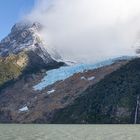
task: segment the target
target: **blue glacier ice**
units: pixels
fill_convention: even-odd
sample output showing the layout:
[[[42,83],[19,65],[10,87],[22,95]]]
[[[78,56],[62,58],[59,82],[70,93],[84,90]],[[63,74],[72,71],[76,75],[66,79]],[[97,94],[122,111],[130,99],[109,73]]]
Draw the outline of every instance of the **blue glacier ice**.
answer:
[[[93,64],[76,64],[72,66],[64,66],[57,69],[50,70],[46,72],[46,76],[42,79],[40,83],[39,83],[33,87],[35,91],[36,90],[42,90],[46,87],[53,84],[58,81],[64,80],[75,74],[75,73],[84,72],[84,71],[96,69],[101,67],[113,64],[115,61],[120,60],[132,59],[132,57],[129,57],[125,56],[123,57],[116,58],[105,60],[107,61],[103,61],[99,63]]]

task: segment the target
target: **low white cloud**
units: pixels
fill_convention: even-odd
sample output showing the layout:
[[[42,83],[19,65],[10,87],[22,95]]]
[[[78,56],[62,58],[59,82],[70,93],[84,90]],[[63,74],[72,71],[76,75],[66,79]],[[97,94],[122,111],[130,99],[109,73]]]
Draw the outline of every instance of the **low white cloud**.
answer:
[[[134,47],[133,49],[134,44],[137,40],[140,29],[140,0],[38,0],[34,8],[31,13],[26,17],[31,20],[40,22],[44,27],[44,29],[42,33],[44,37],[47,42],[49,47],[55,47],[57,51],[61,54],[63,58],[83,62],[85,61],[92,62],[98,61],[112,57],[123,55],[134,55]]]

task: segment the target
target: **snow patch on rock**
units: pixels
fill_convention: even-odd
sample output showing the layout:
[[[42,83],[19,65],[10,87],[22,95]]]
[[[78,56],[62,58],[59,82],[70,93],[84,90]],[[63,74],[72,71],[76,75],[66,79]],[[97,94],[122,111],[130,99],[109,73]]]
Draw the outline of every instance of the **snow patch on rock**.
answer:
[[[87,79],[83,76],[82,75],[81,80],[85,80]]]
[[[86,79],[89,81],[91,81],[95,79],[95,77],[93,76]]]
[[[28,107],[26,106],[23,107],[18,110],[21,112],[25,112],[29,111]]]
[[[55,90],[53,88],[51,91],[50,89],[47,93],[47,94],[51,94],[55,92]]]
[[[82,80],[86,80],[91,81],[95,79],[95,77],[94,76],[86,78],[87,77],[82,76],[81,79]]]

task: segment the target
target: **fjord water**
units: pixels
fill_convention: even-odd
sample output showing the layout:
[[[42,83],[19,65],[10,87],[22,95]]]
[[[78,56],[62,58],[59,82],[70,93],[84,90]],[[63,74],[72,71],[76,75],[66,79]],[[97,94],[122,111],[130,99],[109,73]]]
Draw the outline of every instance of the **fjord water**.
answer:
[[[0,127],[0,140],[139,140],[140,138],[140,126],[138,125],[44,125],[39,125],[33,124],[27,125],[1,124]]]

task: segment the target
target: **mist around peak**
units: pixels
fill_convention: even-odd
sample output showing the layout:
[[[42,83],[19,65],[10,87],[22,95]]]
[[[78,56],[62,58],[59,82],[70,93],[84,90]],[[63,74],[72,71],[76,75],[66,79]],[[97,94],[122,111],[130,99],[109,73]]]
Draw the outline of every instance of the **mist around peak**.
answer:
[[[77,61],[80,62],[95,62],[114,57],[125,55],[135,55],[135,51],[139,46],[136,45],[139,40],[140,22],[140,7],[139,9],[140,2],[137,0],[119,0],[117,1],[107,0],[58,0],[60,1],[54,0],[37,0],[36,4],[32,10],[29,14],[25,16],[27,20],[33,21],[37,21],[43,25],[43,30],[41,34],[46,42],[50,48],[55,48],[64,59]]]

